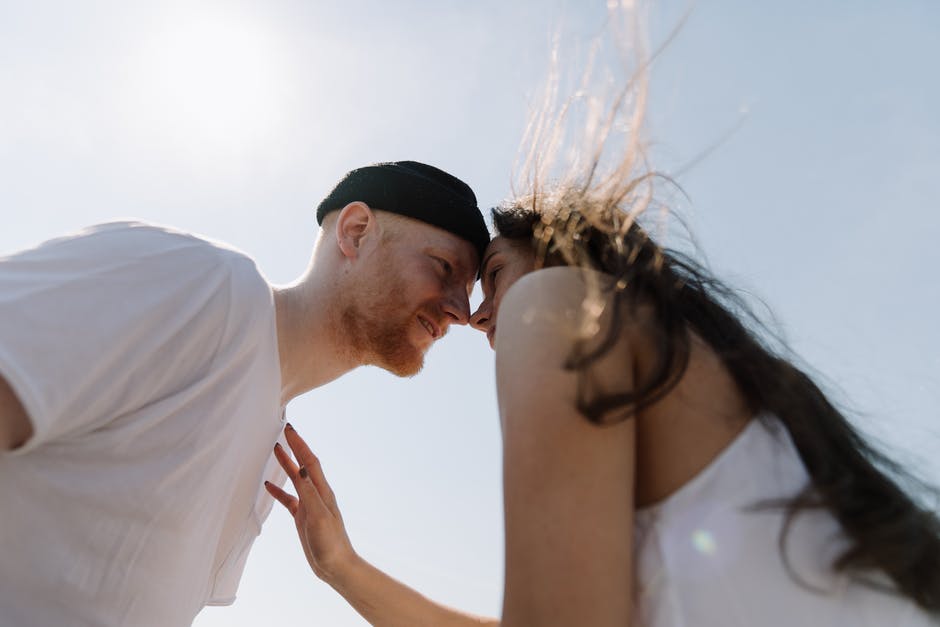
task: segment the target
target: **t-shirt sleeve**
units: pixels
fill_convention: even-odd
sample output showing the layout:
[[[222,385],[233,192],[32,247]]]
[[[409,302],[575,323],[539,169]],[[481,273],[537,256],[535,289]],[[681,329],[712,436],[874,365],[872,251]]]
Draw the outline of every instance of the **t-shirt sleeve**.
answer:
[[[194,237],[143,225],[122,223],[102,226],[0,259],[0,372],[20,398],[33,426],[33,437],[14,453],[24,452],[51,441],[80,437],[185,387],[208,369],[224,335],[230,309],[232,254]]]

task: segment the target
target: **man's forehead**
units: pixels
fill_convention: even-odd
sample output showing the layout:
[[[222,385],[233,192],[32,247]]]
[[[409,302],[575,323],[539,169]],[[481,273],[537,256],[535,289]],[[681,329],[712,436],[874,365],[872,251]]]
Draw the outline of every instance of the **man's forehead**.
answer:
[[[467,265],[469,270],[476,272],[479,260],[476,246],[468,239],[448,230],[412,217],[378,211],[383,220],[387,220],[395,224],[395,231],[406,237],[417,246],[425,247],[430,246],[447,250],[453,254],[458,255],[462,264]]]
[[[461,262],[468,266],[469,270],[475,270],[479,261],[475,247],[468,241],[446,230],[415,220],[411,220],[406,228],[418,245],[446,250],[458,256]]]

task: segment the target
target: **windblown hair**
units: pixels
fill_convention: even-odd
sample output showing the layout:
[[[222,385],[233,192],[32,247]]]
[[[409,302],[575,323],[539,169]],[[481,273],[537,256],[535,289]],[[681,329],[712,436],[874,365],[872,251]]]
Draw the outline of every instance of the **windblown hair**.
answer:
[[[612,98],[596,97],[585,103],[590,67],[575,97],[556,107],[558,84],[554,73],[542,109],[534,114],[526,138],[529,149],[523,172],[525,191],[492,212],[497,235],[532,244],[539,266],[567,265],[599,271],[614,279],[589,285],[597,306],[585,306],[585,318],[597,317],[604,306],[612,306],[614,323],[604,338],[587,338],[598,326],[586,318],[583,326],[590,350],[575,349],[566,366],[588,377],[590,364],[615,344],[619,321],[637,304],[651,305],[658,332],[659,365],[654,374],[631,391],[598,398],[579,398],[579,408],[588,420],[603,425],[611,415],[621,419],[662,398],[679,382],[688,365],[692,333],[704,340],[721,359],[754,415],[773,416],[787,429],[812,481],[809,486],[784,504],[788,516],[779,540],[786,565],[786,535],[794,518],[808,509],[825,508],[838,520],[848,539],[848,546],[837,558],[832,567],[864,580],[875,570],[886,574],[897,591],[933,614],[940,614],[940,519],[901,488],[900,480],[920,486],[903,468],[870,445],[805,372],[769,346],[761,337],[759,323],[742,298],[688,256],[658,246],[636,219],[654,205],[653,182],[669,179],[649,170],[639,132],[643,128],[648,60],[633,69],[629,82]],[[567,153],[567,162],[559,165],[557,158],[571,128],[580,133],[581,149]],[[579,106],[585,119],[573,119]],[[605,157],[613,154],[613,161],[605,167]],[[584,273],[588,281],[596,273]]]

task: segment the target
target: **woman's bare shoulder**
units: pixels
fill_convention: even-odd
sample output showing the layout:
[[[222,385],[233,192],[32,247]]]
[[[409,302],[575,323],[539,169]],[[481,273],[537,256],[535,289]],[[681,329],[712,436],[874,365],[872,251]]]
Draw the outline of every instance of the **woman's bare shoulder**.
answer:
[[[540,269],[529,273],[520,278],[507,292],[503,305],[509,304],[520,299],[527,299],[536,298],[544,302],[580,302],[587,294],[593,282],[599,285],[609,284],[612,279],[609,275],[576,267],[563,266]]]
[[[530,329],[577,332],[580,319],[591,312],[589,298],[601,295],[597,287],[609,283],[610,277],[603,274],[571,267],[552,267],[531,272],[518,280],[507,292],[500,307],[497,333],[503,329],[518,332]]]
[[[609,288],[614,279],[606,274],[574,267],[553,267],[535,271],[520,278],[507,292],[500,307],[496,336],[497,353],[500,346],[522,342],[548,343],[560,351],[569,351],[578,342],[588,341],[604,333],[609,322],[613,299]],[[621,315],[620,324],[625,322]]]

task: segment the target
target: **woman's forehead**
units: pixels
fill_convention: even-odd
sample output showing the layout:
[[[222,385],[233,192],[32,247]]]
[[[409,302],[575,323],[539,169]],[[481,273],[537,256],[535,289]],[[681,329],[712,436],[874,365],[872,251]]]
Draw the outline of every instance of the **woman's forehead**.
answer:
[[[516,251],[521,249],[524,245],[523,243],[516,240],[509,239],[502,236],[495,236],[488,245],[484,255],[484,259],[497,252]]]
[[[497,236],[490,243],[484,253],[483,260],[481,261],[480,272],[483,273],[493,258],[498,255],[501,260],[512,262],[528,258],[532,253],[527,240],[510,239],[502,236]]]

